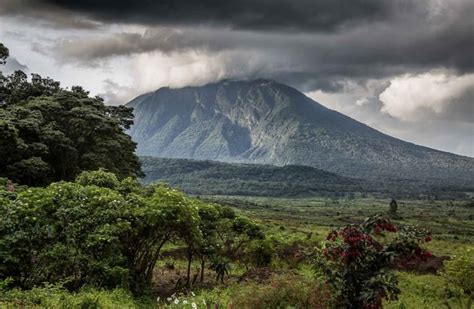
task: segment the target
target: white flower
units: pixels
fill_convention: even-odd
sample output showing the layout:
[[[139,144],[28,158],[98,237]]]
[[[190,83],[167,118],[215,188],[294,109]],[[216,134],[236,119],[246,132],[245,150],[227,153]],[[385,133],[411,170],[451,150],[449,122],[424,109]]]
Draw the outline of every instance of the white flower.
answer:
[[[168,302],[171,302],[172,300],[171,296],[170,298],[169,296],[167,299]]]
[[[174,302],[174,304],[177,304],[175,305],[179,304],[179,300],[177,299],[175,299]]]
[[[193,302],[191,305],[191,306],[193,309],[197,309],[197,304]]]
[[[183,300],[183,302],[181,302],[185,305],[189,303],[188,302],[187,300]]]

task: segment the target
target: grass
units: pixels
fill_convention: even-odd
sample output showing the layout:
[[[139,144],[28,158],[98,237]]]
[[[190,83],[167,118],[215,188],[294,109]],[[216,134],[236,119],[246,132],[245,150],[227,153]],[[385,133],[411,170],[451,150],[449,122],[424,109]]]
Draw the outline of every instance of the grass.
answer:
[[[443,277],[438,275],[425,275],[406,273],[398,273],[399,282],[399,286],[402,291],[398,301],[395,301],[386,303],[386,308],[418,308],[423,309],[444,308],[448,308],[447,305],[451,308],[464,308],[466,302],[465,299],[454,297],[447,298],[446,292],[447,284]]]

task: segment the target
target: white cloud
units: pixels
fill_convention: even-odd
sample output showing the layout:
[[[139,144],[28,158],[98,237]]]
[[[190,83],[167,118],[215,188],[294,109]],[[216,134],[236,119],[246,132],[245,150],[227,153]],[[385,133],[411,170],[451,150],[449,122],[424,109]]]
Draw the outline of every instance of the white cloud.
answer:
[[[463,105],[473,112],[474,101],[465,102],[473,97],[466,95],[474,90],[474,74],[468,74],[460,76],[445,73],[435,72],[431,72],[417,75],[404,75],[392,79],[390,84],[378,97],[383,104],[382,111],[392,116],[403,120],[414,121],[436,117],[441,118],[449,118],[453,109],[453,105]]]

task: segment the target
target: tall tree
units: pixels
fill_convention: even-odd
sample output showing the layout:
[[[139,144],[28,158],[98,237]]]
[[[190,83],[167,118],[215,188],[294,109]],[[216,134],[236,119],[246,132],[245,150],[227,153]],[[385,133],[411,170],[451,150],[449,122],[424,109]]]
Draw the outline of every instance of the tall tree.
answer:
[[[17,71],[10,75],[0,79],[0,152],[2,159],[0,163],[0,176],[7,177],[19,183],[30,185],[44,185],[53,181],[74,179],[81,171],[104,168],[122,177],[143,175],[135,151],[136,145],[124,131],[134,122],[131,108],[106,106],[100,97],[91,97],[83,88],[76,86],[69,90],[61,88],[59,82],[33,73],[29,81],[25,72]]]

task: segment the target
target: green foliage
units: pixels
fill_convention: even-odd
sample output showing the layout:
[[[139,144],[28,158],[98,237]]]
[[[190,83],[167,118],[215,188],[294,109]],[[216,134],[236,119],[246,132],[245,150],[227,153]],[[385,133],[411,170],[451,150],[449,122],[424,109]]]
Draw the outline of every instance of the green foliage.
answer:
[[[116,189],[119,187],[120,183],[117,177],[113,174],[108,172],[103,169],[100,169],[96,171],[85,171],[80,174],[76,179],[76,183],[84,186],[93,185],[100,187],[103,187],[112,189]]]
[[[470,307],[474,301],[474,262],[472,254],[471,255],[464,254],[454,257],[445,263],[444,266],[443,274],[447,281],[449,285],[453,287],[455,292],[450,296],[457,296],[458,299],[462,301],[463,296],[467,297],[467,301],[466,308],[470,308]]]
[[[398,205],[395,199],[392,199],[389,205],[389,213],[390,217],[395,218],[397,217]]]
[[[391,269],[395,265],[402,264],[409,260],[416,259],[424,259],[432,254],[420,248],[420,243],[430,240],[424,231],[405,227],[400,231],[387,220],[377,216],[366,220],[364,224],[347,226],[331,232],[327,237],[327,241],[319,252],[316,261],[316,268],[333,288],[340,305],[346,308],[381,308],[384,299],[395,300],[400,292],[397,279]],[[396,237],[382,241],[379,235],[385,236],[383,232],[398,233]]]
[[[330,291],[322,285],[319,285],[310,280],[288,275],[286,276],[279,276],[274,278],[268,283],[263,285],[259,284],[253,284],[233,297],[231,301],[232,307],[241,308],[331,308],[331,298]]]
[[[45,282],[58,283],[71,290],[76,290],[85,285],[107,288],[127,288],[137,293],[146,291],[151,285],[154,269],[163,247],[168,242],[184,244],[189,255],[198,254],[204,258],[229,259],[235,255],[243,244],[263,235],[258,226],[252,221],[225,210],[216,205],[209,205],[186,196],[181,192],[160,184],[145,189],[135,180],[129,178],[119,181],[114,174],[100,170],[91,172],[84,172],[78,176],[76,182],[64,182],[54,183],[44,188],[27,188],[10,195],[6,194],[8,186],[0,186],[0,217],[0,279],[13,278],[12,285],[24,288],[31,288]],[[212,223],[216,228],[207,229]]]
[[[36,287],[27,291],[23,291],[19,289],[4,290],[0,292],[0,307],[13,308],[59,308],[63,309],[76,308],[89,308],[87,309],[98,308],[110,309],[119,308],[144,308],[146,307],[153,308],[149,301],[142,301],[134,299],[132,295],[127,291],[122,289],[106,290],[97,290],[90,288],[84,288],[77,292],[72,293],[60,287],[49,285],[45,287]]]
[[[4,64],[9,55],[9,51],[1,42],[0,44],[0,64]]]
[[[427,180],[423,181],[416,180],[411,183],[390,178],[372,179],[359,179],[343,177],[339,175],[311,167],[298,165],[277,166],[258,164],[244,164],[180,159],[145,157],[139,157],[146,176],[142,179],[146,183],[163,181],[181,189],[190,194],[209,195],[269,196],[274,197],[298,197],[311,196],[344,197],[355,198],[355,193],[363,192],[381,195],[386,197],[395,195],[400,196],[417,198],[428,195],[443,199],[461,197],[466,196],[465,192],[474,192],[474,187],[470,184],[459,186],[449,184],[449,178],[442,186],[439,180],[431,182]]]
[[[269,266],[275,253],[275,249],[271,240],[267,239],[260,240],[254,241],[248,246],[247,251],[247,255],[250,263],[258,267],[264,267]]]
[[[32,186],[46,185],[54,181],[65,180],[72,180],[82,171],[104,168],[115,173],[121,177],[142,175],[138,159],[134,153],[136,145],[124,131],[131,126],[133,117],[132,110],[125,107],[106,106],[100,97],[91,98],[86,91],[76,86],[69,90],[60,88],[60,83],[33,73],[30,80],[24,72],[17,71],[7,77],[0,75],[0,153],[0,176],[8,178],[20,183]],[[0,44],[0,62],[5,55],[4,46]]]

